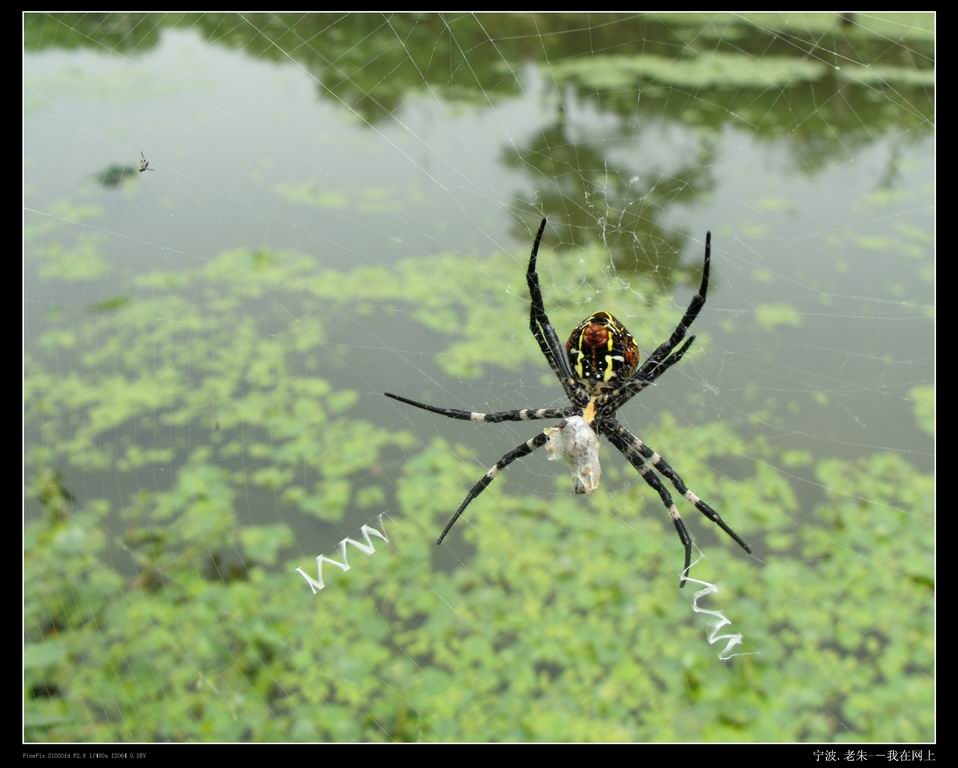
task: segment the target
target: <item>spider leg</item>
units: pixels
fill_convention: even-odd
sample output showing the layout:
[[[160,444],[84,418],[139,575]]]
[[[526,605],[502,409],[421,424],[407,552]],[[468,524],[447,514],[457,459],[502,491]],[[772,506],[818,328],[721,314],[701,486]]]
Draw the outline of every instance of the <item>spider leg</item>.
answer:
[[[629,441],[614,429],[606,428],[604,421],[599,427],[609,440],[623,455],[641,475],[647,484],[656,490],[669,513],[674,526],[685,551],[685,561],[679,588],[684,587],[691,561],[692,540],[684,523],[668,491],[649,466],[645,462],[642,457],[630,449]]]
[[[668,340],[655,349],[639,368],[630,380],[623,386],[599,398],[598,405],[604,405],[610,401],[615,400],[615,411],[632,397],[646,387],[682,358],[695,337],[693,336],[672,355],[672,350],[683,340],[688,329],[697,317],[706,300],[709,279],[711,234],[707,231],[704,262],[702,278],[698,292],[691,301],[682,319]]]
[[[688,488],[676,471],[668,464],[664,458],[647,445],[639,438],[613,419],[604,423],[605,429],[614,430],[634,450],[638,452],[647,460],[664,476],[671,481],[676,490],[686,498],[704,515],[718,526],[747,552],[751,554],[752,550],[725,522],[713,508],[702,500]]]
[[[549,439],[545,431],[540,433],[500,458],[470,490],[462,503],[442,532],[437,541],[437,547],[441,543],[467,506],[489,485],[499,471],[517,459],[529,454],[546,443]]]
[[[615,390],[604,395],[597,399],[597,406],[604,406],[611,402],[613,412],[622,407],[626,402],[651,384],[672,366],[680,361],[687,350],[695,340],[696,336],[691,336],[681,347],[646,373],[638,372],[624,384]]]
[[[658,363],[645,374],[650,381],[653,381],[659,377],[672,366],[680,361],[687,350],[695,340],[696,336],[691,336],[689,339],[670,355]]]
[[[477,422],[494,423],[505,421],[515,421],[541,419],[563,418],[581,414],[581,408],[571,407],[560,409],[526,409],[487,413],[474,412],[438,407],[422,403],[397,395],[386,392],[385,396],[404,403],[435,413],[455,419],[469,420]]]
[[[547,220],[543,218],[533,244],[526,276],[530,294],[530,329],[541,350],[571,399],[577,388],[568,358],[545,311],[536,268],[537,254]]]
[[[659,346],[646,360],[640,369],[640,373],[646,374],[661,363],[684,337],[688,329],[697,317],[706,300],[709,279],[711,234],[707,231],[705,249],[704,264],[701,282],[698,292],[692,299],[682,319],[668,340]]]

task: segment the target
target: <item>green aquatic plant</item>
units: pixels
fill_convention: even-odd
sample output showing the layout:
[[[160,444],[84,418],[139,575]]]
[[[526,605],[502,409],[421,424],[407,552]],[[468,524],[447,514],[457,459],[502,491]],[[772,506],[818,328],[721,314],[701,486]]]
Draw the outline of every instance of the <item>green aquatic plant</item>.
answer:
[[[119,186],[125,182],[137,176],[137,168],[130,166],[120,166],[115,164],[109,166],[98,173],[96,179],[102,186],[110,188]]]
[[[923,334],[934,314],[931,143],[934,125],[934,14],[916,14],[432,14],[41,14],[26,14],[25,309],[24,737],[26,741],[915,741],[935,738],[934,386]],[[686,520],[706,557],[692,573],[720,587],[702,604],[732,618],[747,656],[719,662],[708,623],[676,588],[678,544],[662,506],[625,462],[604,452],[602,486],[586,499],[572,494],[567,472],[538,455],[517,463],[465,514],[441,551],[434,539],[480,471],[527,435],[511,424],[465,434],[384,403],[384,389],[451,406],[523,407],[560,393],[528,332],[527,245],[542,214],[550,215],[541,276],[551,318],[562,338],[591,311],[610,310],[634,332],[643,353],[670,332],[696,284],[703,228],[722,236],[714,296],[695,345],[667,382],[630,403],[629,419],[755,547],[750,559],[698,520]],[[96,182],[97,169],[136,125],[166,126],[163,172],[118,193]],[[327,588],[313,595],[295,568],[315,575],[316,555],[386,518],[390,544],[323,575]],[[264,97],[254,89],[236,102],[236,78],[281,98],[278,112],[261,109],[224,145],[219,125]]]
[[[43,351],[28,354],[26,389],[32,495],[44,504],[61,504],[74,472],[133,478],[135,491],[99,499],[87,489],[70,503],[71,514],[33,518],[26,524],[26,642],[60,644],[27,696],[31,738],[53,740],[507,740],[660,741],[923,740],[933,734],[932,479],[896,454],[878,453],[860,460],[790,454],[727,423],[656,414],[641,431],[651,445],[681,446],[683,469],[719,510],[734,510],[738,531],[762,546],[764,563],[740,557],[730,545],[697,526],[697,541],[710,555],[696,574],[722,588],[710,605],[731,614],[754,655],[723,668],[707,642],[708,624],[697,621],[675,588],[675,534],[640,479],[607,461],[603,486],[587,499],[569,493],[568,478],[543,459],[533,472],[548,476],[545,494],[526,493],[522,475],[500,478],[457,535],[455,568],[433,564],[435,533],[475,476],[474,450],[384,427],[362,415],[366,394],[336,387],[330,331],[345,308],[383,313],[439,336],[435,361],[446,376],[469,377],[488,369],[539,370],[535,344],[490,345],[489,339],[511,334],[527,307],[519,251],[471,261],[450,255],[403,260],[394,266],[323,270],[309,257],[284,251],[224,252],[187,275],[159,271],[142,277],[128,303],[78,322],[53,314],[43,335],[61,339],[68,321],[78,362],[64,374]],[[325,575],[330,588],[311,596],[291,571],[311,567],[320,548],[291,535],[306,521],[325,520],[329,546],[388,508],[390,545],[345,575],[333,567]],[[621,316],[641,312],[642,336],[658,337],[675,323],[675,306],[642,276],[602,282],[603,304]],[[600,249],[584,249],[573,258],[580,275],[549,306],[555,325],[572,327],[608,263]],[[792,474],[812,462],[817,485],[811,497]],[[361,498],[366,518],[339,526]],[[716,470],[731,455],[742,464],[732,475]],[[144,435],[168,434],[162,447]],[[284,311],[254,312],[257,303]]]

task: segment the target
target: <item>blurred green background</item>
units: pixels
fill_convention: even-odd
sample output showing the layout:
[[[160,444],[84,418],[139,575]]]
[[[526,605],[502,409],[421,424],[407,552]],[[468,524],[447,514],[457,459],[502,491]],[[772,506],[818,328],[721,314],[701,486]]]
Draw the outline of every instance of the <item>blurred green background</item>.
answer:
[[[24,688],[27,741],[914,741],[934,739],[934,15],[567,15],[29,14],[24,17],[25,395]],[[751,559],[687,504],[680,508],[704,557],[691,574],[720,586],[701,606],[726,613],[746,655],[724,662],[678,581],[682,551],[658,498],[606,443],[600,490],[577,498],[567,471],[539,452],[511,466],[466,513],[441,549],[434,540],[471,485],[499,457],[543,426],[446,421],[381,397],[384,390],[468,411],[563,405],[562,394],[529,333],[525,262],[540,217],[550,219],[539,261],[546,306],[561,338],[593,310],[613,311],[649,353],[673,329],[699,281],[705,231],[713,232],[712,286],[688,357],[619,414],[754,546]],[[326,589],[313,596],[300,574],[381,516],[388,538],[370,557],[350,549],[348,573],[325,566]],[[141,150],[155,171],[138,173]]]

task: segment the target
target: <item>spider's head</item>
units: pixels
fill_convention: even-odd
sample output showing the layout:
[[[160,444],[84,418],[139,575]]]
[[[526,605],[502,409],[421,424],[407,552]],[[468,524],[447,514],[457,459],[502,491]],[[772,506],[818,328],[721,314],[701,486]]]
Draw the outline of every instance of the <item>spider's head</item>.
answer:
[[[596,312],[583,321],[574,329],[566,343],[566,348],[572,368],[581,383],[592,393],[612,388],[633,374],[638,366],[639,350],[634,337],[614,316],[607,312]]]

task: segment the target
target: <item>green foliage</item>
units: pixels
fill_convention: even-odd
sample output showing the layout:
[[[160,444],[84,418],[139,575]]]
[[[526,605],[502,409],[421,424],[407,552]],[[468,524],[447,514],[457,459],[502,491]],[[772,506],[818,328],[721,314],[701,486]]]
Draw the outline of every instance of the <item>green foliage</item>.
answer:
[[[921,741],[933,734],[933,480],[891,453],[856,461],[823,458],[815,468],[821,491],[813,516],[802,508],[785,467],[804,466],[811,456],[780,452],[719,422],[684,425],[665,412],[642,432],[651,445],[681,447],[681,470],[767,560],[749,560],[699,515],[688,522],[708,557],[692,574],[719,584],[721,591],[704,602],[727,613],[753,655],[723,665],[706,641],[709,625],[690,612],[690,593],[676,590],[679,549],[657,498],[607,452],[605,483],[590,498],[571,495],[565,473],[555,472],[555,490],[542,497],[525,493],[518,478],[501,477],[469,511],[457,532],[474,552],[452,571],[433,565],[435,535],[476,475],[475,467],[439,438],[423,446],[357,417],[363,399],[293,369],[304,353],[326,354],[324,328],[344,305],[416,306],[409,316],[449,340],[436,358],[450,376],[468,375],[492,364],[517,369],[538,359],[523,331],[522,254],[499,254],[482,263],[446,255],[399,262],[394,269],[360,268],[313,277],[309,258],[273,251],[256,260],[240,250],[213,260],[191,277],[198,299],[187,302],[147,286],[133,300],[71,330],[88,353],[66,376],[29,364],[27,415],[44,403],[41,433],[54,413],[83,414],[52,454],[35,454],[32,493],[52,514],[28,524],[26,554],[28,673],[59,695],[28,699],[29,735],[54,740],[401,740],[764,741],[862,739]],[[340,521],[356,496],[360,506],[396,509],[385,522],[390,540],[369,557],[350,549],[350,572],[326,568],[327,588],[314,597],[293,570],[314,568],[314,552],[291,555],[291,528],[237,514],[250,485],[281,494],[284,513]],[[124,455],[129,468],[165,470],[167,480],[130,498],[117,511],[127,531],[113,543],[103,525],[110,508],[95,502],[77,509],[51,465],[85,470],[91,463],[82,447],[98,445],[132,421],[172,428],[171,453],[157,456],[133,442]],[[608,285],[603,305],[624,319],[641,310],[643,331],[657,339],[675,322],[672,302],[637,277],[630,285]],[[590,275],[601,274],[602,253],[585,249],[574,258],[582,277],[552,310],[559,325],[572,325],[574,308],[596,290]],[[241,308],[269,288],[269,299],[291,308],[287,330],[266,335]],[[388,489],[359,481],[391,446],[404,449]],[[728,454],[747,460],[749,470],[733,477],[714,471]],[[136,564],[133,579],[118,574],[114,544]],[[324,310],[301,324],[294,309],[306,298]],[[191,427],[206,429],[205,444],[177,439]],[[230,472],[222,457],[244,455],[244,471]],[[121,471],[120,456],[104,454],[105,468]],[[150,368],[158,349],[173,365]],[[174,339],[187,337],[193,347],[188,357]],[[163,285],[156,275],[141,280],[143,286]],[[635,308],[634,294],[655,297]],[[454,285],[474,286],[469,299]],[[313,480],[302,488],[304,463]]]
[[[275,192],[283,198],[293,202],[301,203],[321,208],[345,208],[349,203],[348,197],[337,191],[323,191],[310,181],[294,184],[279,184],[275,186]]]
[[[130,301],[129,297],[123,296],[117,296],[89,305],[88,308],[93,311],[115,311],[127,305]]]
[[[772,331],[780,326],[797,327],[802,326],[802,318],[799,312],[793,307],[783,304],[762,304],[755,307],[754,312],[755,320],[758,326],[767,331]]]
[[[935,392],[934,387],[926,386],[918,386],[911,389],[909,393],[914,403],[915,416],[916,421],[920,428],[928,434],[934,437],[935,431]]]
[[[714,52],[700,54],[692,58],[676,58],[652,55],[608,56],[591,56],[551,66],[551,70],[556,77],[562,79],[575,79],[584,86],[592,88],[610,88],[623,87],[645,79],[671,84],[683,88],[731,87],[768,88],[819,79],[827,69],[821,62],[790,57],[763,56],[759,64],[753,56],[740,54]]]
[[[81,234],[72,247],[65,247],[58,243],[47,245],[36,249],[35,254],[41,264],[40,275],[45,279],[73,282],[90,281],[101,278],[110,272],[109,262],[99,253],[99,244],[103,238],[95,235]]]
[[[891,87],[898,85],[918,85],[932,87],[935,82],[935,72],[934,68],[924,69],[916,69],[912,67],[878,66],[863,67],[857,66],[847,66],[840,70],[842,77],[851,81],[864,84],[887,85]]]
[[[762,558],[750,558],[686,504],[681,511],[706,558],[691,573],[720,586],[702,605],[725,612],[750,655],[723,664],[707,641],[710,623],[690,610],[694,586],[677,590],[681,550],[660,500],[606,445],[602,484],[590,497],[574,496],[565,470],[536,453],[496,480],[439,549],[434,539],[479,473],[480,446],[467,423],[455,446],[421,426],[416,433],[390,427],[375,411],[379,387],[341,387],[343,369],[394,361],[385,348],[365,348],[348,337],[354,319],[431,340],[413,361],[454,380],[549,374],[528,332],[527,247],[483,256],[445,253],[332,269],[324,256],[269,248],[234,248],[177,269],[172,261],[117,288],[108,234],[83,228],[105,212],[81,193],[27,216],[28,262],[58,298],[37,322],[25,359],[26,491],[31,511],[24,528],[25,738],[29,741],[922,741],[934,737],[934,477],[892,451],[824,454],[767,438],[778,402],[760,402],[737,423],[641,409],[643,438],[669,457],[698,494],[715,506]],[[527,144],[514,142],[502,162],[532,173],[513,210],[535,209],[512,234],[528,243],[542,211],[552,218],[538,261],[552,319],[560,333],[580,322],[584,305],[612,312],[635,333],[644,352],[671,331],[698,275],[702,247],[661,213],[708,199],[721,158],[708,141],[740,131],[794,153],[807,174],[887,137],[911,141],[933,128],[933,16],[858,15],[848,24],[834,14],[631,15],[588,26],[575,16],[390,16],[305,17],[295,27],[270,13],[249,17],[37,14],[24,23],[26,49],[93,47],[101,54],[148,50],[166,27],[184,26],[222,45],[278,62],[277,40],[316,81],[318,94],[367,128],[420,96],[496,107],[515,96],[516,71],[526,62],[602,117],[633,119],[641,97],[640,130],[654,121],[681,121],[704,138],[679,171],[636,176],[607,151],[620,137],[573,138],[565,112]],[[903,202],[900,188],[885,180],[861,201],[861,221],[891,221],[887,230],[841,225],[825,239],[832,247],[909,259],[920,279],[932,280],[929,232],[884,214]],[[122,77],[98,80],[64,70],[41,80],[27,72],[27,114],[68,97],[136,103],[205,86],[201,80],[156,82],[135,66]],[[314,214],[404,215],[424,200],[417,185],[326,190],[309,177],[267,187],[283,202],[315,207]],[[755,325],[776,342],[816,318],[785,303],[803,292],[752,257],[732,265],[786,293],[727,323]],[[315,571],[317,554],[340,557],[336,544],[382,514],[389,543],[374,539],[375,555],[349,549],[350,571],[325,568],[326,588],[314,596],[295,570]],[[755,221],[725,223],[743,237],[772,237],[770,218],[799,212],[787,196],[754,200]],[[590,244],[596,212],[567,209],[601,185],[617,228]],[[847,395],[830,375],[784,407],[810,400],[816,417]],[[910,390],[917,428],[934,436],[934,387]],[[620,268],[613,260],[634,241],[655,254],[648,273]],[[805,54],[848,43],[862,66]],[[107,187],[134,176],[131,168],[113,164],[98,175]],[[682,366],[717,350],[702,333]],[[536,179],[583,185],[550,198]],[[416,377],[408,396],[427,398],[430,377]],[[327,547],[315,551],[299,534],[319,529]],[[645,41],[636,55],[624,55],[620,39]],[[322,31],[324,46],[302,44]]]
[[[272,565],[276,563],[280,551],[292,545],[293,541],[292,535],[288,527],[282,524],[250,526],[240,529],[240,538],[244,554],[247,559],[257,563]]]

